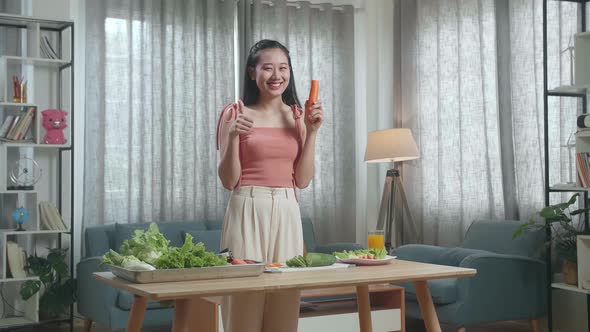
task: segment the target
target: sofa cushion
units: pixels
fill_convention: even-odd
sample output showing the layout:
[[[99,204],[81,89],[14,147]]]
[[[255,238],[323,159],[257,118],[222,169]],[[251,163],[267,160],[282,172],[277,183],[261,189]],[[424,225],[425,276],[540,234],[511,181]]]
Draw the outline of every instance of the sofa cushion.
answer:
[[[117,298],[117,307],[120,309],[129,311],[133,302],[133,295],[127,292],[123,291],[119,291]],[[147,305],[147,309],[155,309],[166,308],[167,306],[162,305],[160,302],[156,301],[152,301],[150,300]]]
[[[206,227],[203,223],[197,222],[170,222],[166,223],[158,223],[158,227],[161,233],[169,240],[171,246],[181,246],[184,241],[184,236],[182,232],[185,230],[196,231],[205,229]],[[121,246],[124,242],[126,240],[131,238],[136,230],[147,230],[150,224],[149,223],[129,224],[121,224],[117,223],[115,227],[116,228],[115,241],[115,250],[119,251]]]
[[[183,231],[183,237],[188,233],[193,236],[193,242],[196,243],[201,242],[204,244],[207,251],[211,251],[216,253],[220,251],[221,239],[221,230],[214,230],[192,231]]]
[[[453,303],[457,301],[457,278],[449,278],[447,279],[443,279],[429,280],[427,283],[434,303],[441,305]],[[409,282],[400,284],[400,286],[404,287],[406,292],[406,297],[415,301],[417,300],[416,292],[414,288],[413,283]]]
[[[206,221],[205,223],[207,230],[221,230],[223,225],[223,221]]]
[[[315,237],[315,234],[312,221],[308,218],[302,218],[302,227],[303,237],[305,248],[308,252],[312,252],[315,251],[317,244]]]
[[[165,237],[171,241],[170,244],[171,246],[180,247],[184,242],[184,231],[198,231],[206,229],[206,225],[201,222],[168,222],[166,223],[160,223],[158,224],[160,231]]]
[[[101,256],[108,252],[111,247],[111,241],[108,230],[112,228],[113,233],[115,225],[110,225],[104,226],[93,226],[85,228],[85,249],[86,247],[85,257]]]
[[[460,266],[461,261],[465,258],[471,255],[476,254],[484,254],[489,252],[482,250],[463,248],[458,247],[454,248],[448,248],[439,255],[434,263],[435,264],[445,265],[450,266]]]
[[[521,225],[522,221],[491,220],[479,220],[472,223],[467,232],[461,247],[468,248],[479,249],[502,254],[511,255],[515,255],[538,258],[543,257],[545,250],[544,244],[545,242],[545,229],[540,229],[524,233],[516,239],[512,239],[513,234]]]

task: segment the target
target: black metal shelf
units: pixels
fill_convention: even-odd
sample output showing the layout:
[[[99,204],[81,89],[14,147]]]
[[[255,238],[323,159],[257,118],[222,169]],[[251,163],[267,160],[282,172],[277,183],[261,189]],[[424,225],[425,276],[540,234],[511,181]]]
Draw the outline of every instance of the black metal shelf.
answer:
[[[586,98],[586,94],[577,93],[561,92],[554,92],[548,91],[547,94],[548,96],[557,97],[569,97],[582,98]]]
[[[580,193],[585,192],[589,192],[590,190],[590,188],[581,188],[559,189],[551,188],[547,190],[551,193],[565,193],[572,192],[572,193],[576,192]]]

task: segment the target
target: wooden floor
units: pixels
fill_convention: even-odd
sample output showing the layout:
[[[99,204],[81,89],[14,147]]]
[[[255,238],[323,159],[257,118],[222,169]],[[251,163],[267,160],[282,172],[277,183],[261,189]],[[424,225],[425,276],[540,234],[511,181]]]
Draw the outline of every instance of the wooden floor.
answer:
[[[503,322],[501,323],[489,324],[468,328],[465,332],[532,332],[531,328],[524,322]],[[50,332],[65,332],[70,330],[66,327],[60,328],[55,326],[53,327],[47,327],[27,330],[25,329],[19,329],[18,332],[35,332],[39,331]],[[407,332],[426,332],[421,321],[407,321]],[[159,329],[144,329],[143,332],[169,332],[169,328],[161,328]],[[98,326],[94,326],[91,332],[111,332],[110,330]],[[75,332],[82,332],[82,322],[77,319]],[[451,328],[442,326],[444,332],[456,332]]]

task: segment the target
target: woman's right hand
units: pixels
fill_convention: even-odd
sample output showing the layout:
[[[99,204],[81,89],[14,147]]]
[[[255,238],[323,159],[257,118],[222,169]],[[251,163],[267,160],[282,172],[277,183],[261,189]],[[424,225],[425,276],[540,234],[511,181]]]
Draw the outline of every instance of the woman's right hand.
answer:
[[[235,138],[241,134],[245,134],[249,133],[253,126],[253,120],[248,116],[244,114],[244,104],[240,99],[237,104],[237,116],[232,122],[229,127],[229,132],[230,138]]]

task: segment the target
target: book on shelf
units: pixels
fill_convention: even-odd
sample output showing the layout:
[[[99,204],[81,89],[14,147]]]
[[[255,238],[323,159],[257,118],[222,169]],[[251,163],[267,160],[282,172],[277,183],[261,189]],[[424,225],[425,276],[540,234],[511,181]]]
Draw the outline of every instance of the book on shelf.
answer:
[[[59,57],[52,46],[51,47],[51,42],[50,42],[48,37],[44,35],[41,38],[40,48],[42,53],[45,58],[54,59],[58,59]]]
[[[41,226],[43,230],[66,230],[68,229],[63,221],[61,215],[56,207],[50,202],[43,201],[39,203],[39,211]]]
[[[29,135],[33,126],[36,113],[36,107],[28,107],[27,110],[16,114],[6,116],[0,127],[0,141],[9,142],[27,142],[32,141],[32,135]]]
[[[28,276],[25,270],[26,262],[26,252],[16,243],[12,241],[7,241],[6,247],[7,251],[7,256],[9,271],[13,278],[24,278]]]
[[[9,129],[4,137],[5,138],[10,139],[13,135],[19,122],[20,121],[22,116],[20,115],[15,115],[13,118],[10,126]]]
[[[8,115],[4,120],[4,121],[0,127],[0,137],[5,137],[8,133],[11,128],[15,115]]]
[[[576,167],[578,183],[579,186],[585,188],[590,188],[590,153],[582,152],[584,153],[576,153]]]

